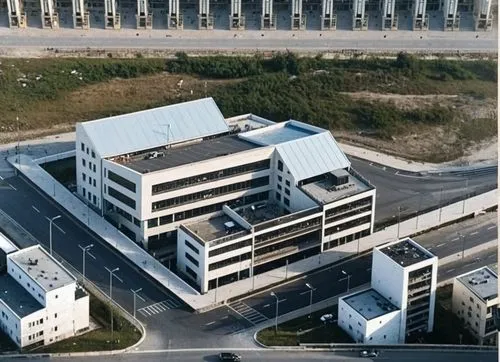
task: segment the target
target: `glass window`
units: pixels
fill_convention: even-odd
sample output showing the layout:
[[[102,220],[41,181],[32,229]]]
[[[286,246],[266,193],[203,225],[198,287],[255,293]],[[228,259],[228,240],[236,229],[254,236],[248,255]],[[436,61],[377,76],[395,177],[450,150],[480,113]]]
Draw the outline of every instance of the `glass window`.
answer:
[[[93,167],[93,172],[96,172],[96,165],[94,162]]]
[[[282,190],[282,186],[279,184],[277,184],[277,188],[278,190]]]
[[[290,203],[288,198],[284,197],[284,203],[286,206],[290,206]]]
[[[148,228],[152,228],[158,226],[158,218],[152,218],[154,219],[149,219],[148,222]]]
[[[285,181],[286,186],[290,187],[290,181],[288,180]]]
[[[199,249],[197,248],[187,240],[185,240],[185,245],[189,248],[194,252],[199,255]]]
[[[93,204],[96,204],[97,203],[96,199],[96,195],[93,195]],[[95,180],[94,181],[95,183]]]
[[[96,187],[96,179],[93,179],[93,186]]]
[[[83,197],[86,197],[86,189],[84,188],[82,188]]]
[[[190,261],[194,265],[197,267],[199,266],[199,262],[188,253],[186,251],[185,255],[186,259]]]
[[[276,192],[276,199],[277,201],[281,201],[281,194],[278,192]]]
[[[91,153],[92,158],[95,158],[96,156],[94,150],[92,150]]]
[[[285,188],[285,194],[289,196],[290,196],[290,190],[287,188]]]
[[[85,151],[85,146],[83,142],[81,144],[81,151]]]
[[[82,177],[83,181],[86,181],[86,174],[82,172]]]
[[[82,158],[82,166],[85,167],[86,165],[86,160]]]
[[[283,179],[282,176],[278,176],[278,181],[281,182],[282,182]]]
[[[280,160],[278,160],[278,169],[279,171],[283,171],[283,162]]]

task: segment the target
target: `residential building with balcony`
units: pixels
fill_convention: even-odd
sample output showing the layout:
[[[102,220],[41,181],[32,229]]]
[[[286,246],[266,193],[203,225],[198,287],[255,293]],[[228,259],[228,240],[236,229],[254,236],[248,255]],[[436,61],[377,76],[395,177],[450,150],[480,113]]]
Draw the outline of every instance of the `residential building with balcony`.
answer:
[[[77,125],[77,192],[134,241],[141,244],[162,261],[170,260],[175,263],[179,272],[202,292],[332,249],[370,234],[373,230],[375,203],[375,188],[355,171],[329,131],[294,120],[278,123],[250,114],[224,119],[212,98],[208,98]]]
[[[386,299],[382,301],[375,298],[361,307],[364,311],[368,308],[373,310],[382,308],[389,303],[399,310],[398,325],[398,330],[392,334],[398,338],[392,338],[386,343],[404,343],[407,337],[415,334],[431,332],[433,328],[438,258],[411,239],[407,238],[373,248],[372,264],[371,288]],[[360,331],[361,334],[353,334],[352,330],[346,329],[345,325],[341,325],[340,321],[346,319],[345,315],[341,316],[340,303],[339,304],[339,325],[357,341],[362,335],[365,343],[376,344],[375,340],[380,341],[380,334],[386,335],[385,330],[382,323],[380,329]],[[361,308],[355,308],[351,314],[356,311],[358,319],[364,317]],[[344,301],[349,301],[352,295],[351,294],[340,299]],[[392,310],[389,305],[386,315],[387,319],[391,314]],[[374,340],[366,339],[366,336],[372,336]]]
[[[495,345],[497,338],[497,329],[494,321],[493,312],[493,308],[497,307],[499,302],[498,295],[498,276],[488,267],[483,267],[473,271],[463,274],[455,278],[453,284],[452,309],[454,313],[464,322],[465,326],[477,340],[479,344]]]
[[[21,348],[34,345],[44,345],[56,342],[74,335],[89,328],[89,296],[83,289],[78,286],[73,275],[39,245],[35,245],[21,250],[11,252],[6,255],[7,265],[7,273],[0,275],[0,327],[12,340],[15,344]]]

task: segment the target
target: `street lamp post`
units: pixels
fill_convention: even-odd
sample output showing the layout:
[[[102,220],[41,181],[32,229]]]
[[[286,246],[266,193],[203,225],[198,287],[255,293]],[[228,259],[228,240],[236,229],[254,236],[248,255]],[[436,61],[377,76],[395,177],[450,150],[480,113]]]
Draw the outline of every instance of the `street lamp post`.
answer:
[[[465,193],[463,201],[462,214],[466,213],[465,212],[465,205],[467,196],[468,186],[469,179],[467,177],[465,185]]]
[[[465,245],[465,236],[459,232],[460,233],[457,233],[459,238],[463,239],[462,240],[462,259],[464,259]]]
[[[113,276],[114,276],[118,278],[114,273],[117,271],[119,271],[119,267],[117,267],[113,269],[112,270],[106,267],[105,268],[109,273],[110,277],[109,279],[110,285],[109,294],[110,300],[110,304],[111,324],[111,336],[113,336],[113,314],[112,295],[112,284]]]
[[[309,310],[309,314],[308,318],[311,318],[312,310],[312,306],[313,292],[315,289],[311,284],[307,283],[304,285],[309,288],[310,292],[310,297]]]
[[[276,304],[275,321],[275,334],[277,334],[278,328],[278,311],[279,301],[278,296],[274,293],[276,292],[271,292],[270,295],[276,298]]]
[[[54,217],[49,219],[49,245],[50,255],[52,255],[52,225],[54,221],[62,217],[60,216],[62,215],[58,215]]]
[[[347,273],[346,271],[342,270],[341,273],[347,277],[340,279],[343,280],[347,279],[347,293],[349,292],[350,288],[350,279],[352,275]]]
[[[401,210],[401,206],[398,206],[398,217],[397,234],[397,239],[399,239],[400,235],[400,220]]]
[[[131,289],[131,291],[133,294],[134,299],[133,300],[133,316],[135,320],[136,318],[136,297],[139,297],[144,303],[145,301],[145,299],[141,297],[141,296],[136,293],[138,293],[143,290],[140,288],[136,290]]]
[[[88,254],[95,260],[96,258],[88,251],[95,245],[91,244],[87,245],[88,246],[82,247],[79,243],[78,247],[82,250],[82,257],[83,259],[82,268],[83,282],[85,282],[85,268],[86,264],[85,263],[86,259],[86,255]]]

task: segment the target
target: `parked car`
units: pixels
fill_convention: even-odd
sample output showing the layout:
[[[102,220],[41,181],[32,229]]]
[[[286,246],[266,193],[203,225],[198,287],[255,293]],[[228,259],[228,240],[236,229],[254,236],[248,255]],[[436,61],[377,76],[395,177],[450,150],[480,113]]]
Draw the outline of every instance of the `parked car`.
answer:
[[[360,357],[378,357],[379,353],[379,351],[373,349],[371,350],[364,350],[360,351]]]
[[[321,315],[320,319],[324,324],[329,323],[333,323],[335,322],[334,317],[332,314],[326,314],[322,316]]]
[[[234,353],[224,352],[223,352],[219,354],[219,360],[221,361],[225,361],[240,362],[242,357]]]

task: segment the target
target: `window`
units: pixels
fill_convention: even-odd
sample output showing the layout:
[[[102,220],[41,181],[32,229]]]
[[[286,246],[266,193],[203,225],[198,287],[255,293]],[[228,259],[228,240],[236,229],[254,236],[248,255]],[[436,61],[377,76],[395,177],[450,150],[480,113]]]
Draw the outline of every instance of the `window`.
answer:
[[[86,174],[82,172],[82,178],[85,183],[86,180]]]
[[[478,304],[476,304],[478,310],[479,308],[480,310],[480,305]]]
[[[86,165],[86,160],[82,158],[82,166],[85,167]]]
[[[83,197],[86,197],[86,189],[84,188],[82,188]]]
[[[290,206],[290,203],[288,198],[284,197],[284,203],[286,206]]]
[[[95,174],[96,170],[96,165],[94,162],[93,167],[93,171]]]
[[[55,313],[54,316],[54,318],[57,318],[57,313]]]
[[[283,162],[280,160],[278,160],[278,169],[279,171],[283,171]]]
[[[92,150],[91,153],[92,158],[95,158],[96,156],[94,150]]]
[[[278,176],[278,181],[281,182],[282,182],[283,179],[282,176]]]
[[[97,204],[96,195],[93,195],[93,201],[92,199],[93,204]],[[94,181],[95,183],[95,180]]]
[[[43,318],[40,319],[40,324],[43,324]]]
[[[282,186],[279,184],[277,184],[277,188],[278,190],[282,190]]]
[[[31,334],[30,336],[29,334],[28,339],[31,340],[32,338]]]
[[[32,324],[33,323],[29,322],[28,327],[30,328]],[[3,317],[4,315],[4,313],[2,312]]]
[[[276,199],[277,201],[281,201],[281,194],[278,192],[276,192]]]
[[[189,254],[186,251],[185,255],[186,259],[190,261],[192,263],[197,267],[199,267],[199,262],[195,259]]]
[[[30,287],[30,283],[27,283],[27,287],[29,288]]]
[[[81,146],[81,151],[85,151],[85,145],[82,141]]]
[[[154,219],[149,219],[148,222],[148,228],[150,228],[157,227],[158,225],[158,218],[152,218]]]
[[[288,180],[285,181],[286,186],[290,187],[290,181]]]
[[[199,255],[199,249],[197,248],[193,245],[187,240],[185,240],[185,245],[198,255]]]
[[[89,180],[88,180],[90,185],[92,185],[92,177],[89,176]]]
[[[386,339],[386,335],[384,335],[383,338]]]
[[[39,332],[39,336],[43,336],[44,331],[43,330]]]
[[[173,219],[172,215],[164,215],[166,216],[161,216],[160,219],[160,225],[164,225],[172,222],[173,220]]]
[[[96,187],[96,179],[93,179],[93,186]]]
[[[186,270],[187,274],[188,274],[195,279],[197,279],[197,275],[196,272],[187,266],[186,265]]]
[[[92,196],[91,192],[88,192],[88,198],[90,202],[91,200],[91,196]]]
[[[136,191],[136,184],[117,174],[109,170],[108,175],[108,179],[121,186],[135,193]]]
[[[90,148],[86,147],[86,153],[89,154],[89,149]]]
[[[55,325],[54,330],[57,331],[58,329],[57,325],[56,327]]]
[[[469,299],[470,299],[470,302],[474,302],[474,300],[471,296]]]
[[[290,196],[290,190],[287,188],[285,188],[285,194],[289,196]]]
[[[89,169],[92,170],[92,163],[93,162],[89,161]]]
[[[131,198],[127,196],[113,188],[109,186],[108,187],[108,194],[112,197],[118,200],[129,207],[133,209],[137,208],[136,207],[136,201]]]

